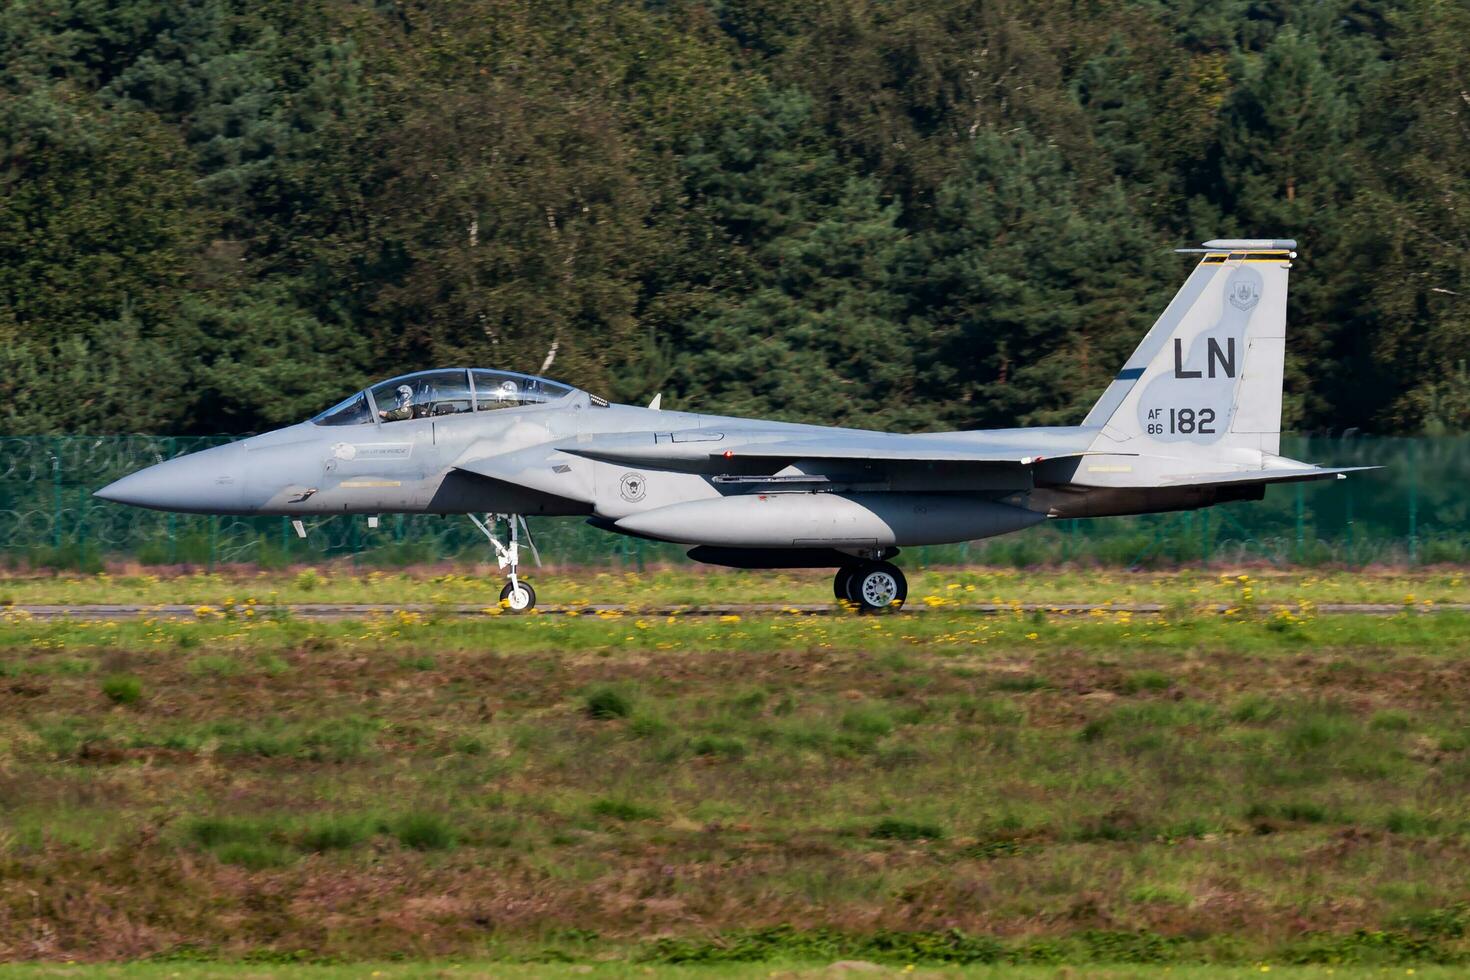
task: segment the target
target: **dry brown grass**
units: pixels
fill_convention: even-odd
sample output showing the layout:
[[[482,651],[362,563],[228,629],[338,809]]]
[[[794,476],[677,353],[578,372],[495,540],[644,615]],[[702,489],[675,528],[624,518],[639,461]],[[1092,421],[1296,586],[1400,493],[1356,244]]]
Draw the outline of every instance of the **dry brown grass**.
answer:
[[[1243,956],[1287,948],[1312,933],[1386,929],[1419,936],[1425,914],[1463,904],[1470,861],[1470,733],[1462,709],[1470,695],[1470,627],[1458,620],[1309,621],[1291,636],[1257,623],[1010,620],[986,626],[986,646],[950,642],[978,621],[932,613],[917,620],[819,623],[790,618],[638,628],[629,618],[574,623],[556,646],[511,623],[480,632],[454,624],[295,624],[245,631],[229,626],[11,627],[0,692],[0,958],[125,959],[189,947],[224,956],[267,950],[353,957],[474,955],[557,946],[565,929],[589,930],[615,946],[778,924],[859,932],[961,929],[1023,946],[1098,930],[1179,938],[1200,956]],[[100,683],[115,673],[138,679],[139,700],[116,704]],[[589,712],[590,693],[618,691],[627,714]]]

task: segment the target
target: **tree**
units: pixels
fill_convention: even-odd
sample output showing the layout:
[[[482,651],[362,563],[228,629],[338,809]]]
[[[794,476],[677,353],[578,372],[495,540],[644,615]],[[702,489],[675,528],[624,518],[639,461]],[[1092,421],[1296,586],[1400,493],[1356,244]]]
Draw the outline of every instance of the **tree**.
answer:
[[[1470,12],[1458,4],[1419,0],[1392,18],[1393,70],[1379,81],[1360,161],[1376,165],[1380,175],[1364,197],[1359,237],[1370,293],[1366,302],[1378,319],[1378,330],[1362,340],[1363,359],[1383,383],[1372,386],[1381,396],[1361,409],[1377,408],[1383,426],[1401,431],[1464,431],[1470,427],[1470,389],[1466,383],[1466,354],[1470,346],[1470,99],[1470,52],[1463,41],[1470,29]]]
[[[678,393],[685,402],[720,411],[814,421],[833,418],[847,424],[917,426],[932,422],[932,407],[917,396],[911,363],[923,327],[907,320],[893,271],[901,260],[904,241],[898,204],[884,201],[878,182],[839,162],[814,124],[810,99],[792,90],[775,90],[762,99],[757,114],[727,128],[686,157],[691,198],[718,231],[724,267],[712,284],[709,303],[690,318],[676,345],[686,352],[677,370]]]
[[[979,134],[963,170],[944,184],[937,198],[935,228],[916,239],[913,289],[939,327],[922,366],[956,425],[977,426],[1078,423],[1165,304],[1182,271],[1130,207],[1123,186],[1112,182],[1082,188],[1056,148],[1023,131]]]

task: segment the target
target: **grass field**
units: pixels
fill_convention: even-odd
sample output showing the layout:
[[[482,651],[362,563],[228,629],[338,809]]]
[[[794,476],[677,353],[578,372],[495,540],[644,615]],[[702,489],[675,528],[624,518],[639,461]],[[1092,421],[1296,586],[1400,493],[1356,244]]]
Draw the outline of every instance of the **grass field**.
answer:
[[[504,977],[513,980],[533,980],[589,977],[611,980],[645,980],[649,976],[690,980],[807,980],[838,977],[963,978],[969,980],[1223,980],[1239,978],[1278,980],[1385,980],[1389,977],[1419,980],[1443,980],[1464,975],[1455,967],[1383,967],[1341,966],[1280,967],[1262,963],[1245,966],[1196,965],[1056,967],[978,965],[942,967],[874,964],[869,961],[835,961],[831,963],[757,963],[683,966],[635,964],[623,962],[590,964],[471,962],[365,963],[347,966],[144,963],[96,965],[0,965],[0,978],[74,977],[84,980],[212,980],[241,977],[258,980],[473,980]]]
[[[773,963],[680,966],[621,963],[573,964],[468,961],[415,963],[364,963],[347,966],[144,963],[96,965],[0,965],[0,978],[74,977],[84,980],[212,980],[241,977],[257,980],[473,980],[504,977],[513,980],[533,980],[590,977],[611,980],[645,980],[649,976],[690,980],[807,980],[838,977],[963,978],[970,980],[1221,980],[1240,978],[1279,980],[1385,980],[1390,977],[1418,980],[1441,980],[1464,975],[1457,968],[1428,966],[1386,968],[1343,966],[1282,967],[1259,963],[1247,966],[1193,965],[1121,965],[1081,967],[972,965],[943,967],[875,964],[868,961],[836,961],[827,964]]]
[[[95,961],[155,958],[118,975],[208,975],[194,960],[252,961],[252,976],[293,975],[295,959],[357,962],[304,975],[369,975],[363,962],[405,957],[434,963],[377,967],[385,976],[560,975],[590,965],[609,977],[697,967],[699,976],[762,976],[851,960],[985,976],[1000,963],[1056,977],[1059,964],[1126,964],[1075,976],[1216,976],[1308,965],[1310,977],[1355,966],[1440,976],[1467,958],[1470,917],[1470,616],[1313,616],[1331,576],[1259,585],[1259,578],[967,576],[969,584],[1001,581],[1056,602],[1091,588],[1188,597],[1198,587],[1231,611],[1210,615],[1178,597],[1161,617],[1122,613],[982,615],[944,606],[960,575],[926,581],[935,610],[891,617],[598,615],[454,620],[407,612],[348,623],[295,621],[222,577],[140,583],[149,596],[210,605],[188,621],[42,622],[0,612],[0,958]],[[1454,573],[1361,580],[1367,601],[1448,601],[1461,587]],[[95,601],[125,601],[126,585],[94,578],[5,581],[19,602],[88,584]],[[388,599],[318,571],[311,598]],[[440,576],[405,578],[409,589],[465,588]],[[723,592],[718,578],[672,586]]]
[[[1248,569],[1217,571],[1130,572],[1111,569],[1036,571],[1008,569],[950,569],[910,570],[910,602],[980,603],[1041,602],[1157,602],[1173,605],[1235,603],[1243,597],[1265,604],[1352,602],[1427,603],[1470,602],[1470,585],[1463,570],[1450,567],[1415,571],[1382,569],[1373,571]],[[346,564],[279,571],[233,568],[209,574],[160,575],[122,567],[100,575],[0,575],[0,604],[59,603],[197,604],[218,607],[246,603],[357,602],[421,604],[495,604],[504,578],[493,566],[448,566],[396,572],[357,569]],[[808,603],[832,600],[830,571],[744,572],[693,566],[621,573],[571,570],[541,572],[527,569],[543,603],[661,605],[727,603]]]

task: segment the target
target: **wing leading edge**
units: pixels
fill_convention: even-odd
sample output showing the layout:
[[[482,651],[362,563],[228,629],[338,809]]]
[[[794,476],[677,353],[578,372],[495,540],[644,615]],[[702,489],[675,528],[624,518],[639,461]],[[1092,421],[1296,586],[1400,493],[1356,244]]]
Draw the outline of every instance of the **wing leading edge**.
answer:
[[[1089,451],[1075,447],[1081,438],[1050,453],[1046,447],[1029,449],[1015,443],[935,438],[931,436],[842,431],[823,438],[792,438],[760,432],[701,431],[689,433],[642,433],[601,435],[558,444],[557,448],[564,453],[605,462],[703,474],[723,472],[733,465],[743,471],[766,464],[772,472],[792,463],[809,460],[854,463],[947,463],[1028,466],[1045,460],[1087,455]]]

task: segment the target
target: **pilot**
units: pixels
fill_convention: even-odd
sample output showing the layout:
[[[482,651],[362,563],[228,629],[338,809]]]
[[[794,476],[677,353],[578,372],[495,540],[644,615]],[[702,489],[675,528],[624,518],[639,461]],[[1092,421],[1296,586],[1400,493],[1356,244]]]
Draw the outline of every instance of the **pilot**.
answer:
[[[414,417],[414,410],[412,402],[412,390],[407,384],[398,386],[396,390],[398,398],[397,405],[394,409],[379,411],[380,418],[386,421],[408,420]]]

